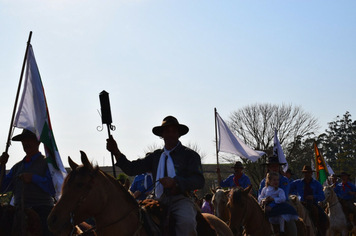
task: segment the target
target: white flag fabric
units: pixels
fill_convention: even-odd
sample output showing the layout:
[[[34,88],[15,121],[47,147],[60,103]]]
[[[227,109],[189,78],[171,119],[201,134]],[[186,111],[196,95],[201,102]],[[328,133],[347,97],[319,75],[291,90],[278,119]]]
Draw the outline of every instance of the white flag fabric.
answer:
[[[35,134],[40,142],[44,143],[46,158],[50,172],[56,192],[56,196],[54,196],[57,200],[59,199],[62,185],[67,173],[64,167],[57,148],[53,134],[46,100],[44,90],[32,47],[33,46],[29,45],[26,62],[26,67],[25,78],[22,95],[18,110],[14,122],[13,126],[29,130]]]
[[[252,149],[249,147],[239,139],[236,135],[232,133],[226,124],[216,111],[216,116],[219,132],[219,134],[218,151],[225,152],[238,155],[239,156],[250,160],[254,162],[258,160],[258,158],[264,154],[264,152],[260,151],[256,151]]]
[[[286,165],[284,165],[283,170],[285,173],[288,169],[288,163],[286,159],[283,151],[278,138],[277,133],[277,129],[275,129],[274,139],[274,143],[273,154],[277,156],[278,156],[278,158],[280,163],[286,163]]]
[[[331,167],[330,166],[324,158],[324,160],[328,170],[329,175],[335,174]]]

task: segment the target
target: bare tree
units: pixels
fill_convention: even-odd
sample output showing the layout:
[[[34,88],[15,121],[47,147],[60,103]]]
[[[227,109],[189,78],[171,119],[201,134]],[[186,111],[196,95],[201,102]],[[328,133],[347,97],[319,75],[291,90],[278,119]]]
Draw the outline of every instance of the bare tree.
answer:
[[[268,155],[272,154],[273,147],[274,133],[275,127],[278,131],[278,137],[288,160],[288,155],[292,156],[292,152],[287,154],[288,150],[292,151],[293,149],[287,149],[287,146],[299,139],[313,132],[316,132],[319,128],[318,120],[309,113],[304,111],[300,106],[284,105],[286,104],[279,105],[267,104],[269,103],[259,104],[255,104],[246,106],[236,111],[232,112],[228,124],[232,132],[235,132],[237,136],[243,140],[247,145],[256,150],[263,150]],[[245,171],[257,187],[262,178],[264,178],[265,170],[265,166],[263,165],[265,156],[254,163],[245,159],[241,160],[245,163]]]
[[[230,117],[229,125],[232,131],[236,133],[249,146],[257,150],[266,150],[273,146],[274,131],[275,127],[278,131],[278,137],[282,147],[284,143],[288,144],[294,141],[299,137],[302,137],[311,132],[316,132],[319,128],[318,120],[309,113],[305,112],[300,106],[284,105],[286,104],[278,105],[265,103],[263,104],[256,104],[247,106],[233,112]]]

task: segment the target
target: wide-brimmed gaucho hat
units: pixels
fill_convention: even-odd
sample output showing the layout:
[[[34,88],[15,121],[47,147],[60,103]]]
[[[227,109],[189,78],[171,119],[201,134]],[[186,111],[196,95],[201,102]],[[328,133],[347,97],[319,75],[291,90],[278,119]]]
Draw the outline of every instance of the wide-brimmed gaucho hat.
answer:
[[[163,119],[162,124],[161,126],[157,126],[152,129],[152,132],[156,135],[161,137],[164,127],[171,126],[177,126],[179,131],[180,136],[182,136],[188,133],[189,129],[186,125],[180,124],[176,118],[172,116],[168,116]]]
[[[23,129],[22,133],[13,137],[12,140],[13,141],[21,141],[25,139],[33,138],[37,139],[36,135],[30,131],[26,129]]]
[[[316,171],[312,169],[311,166],[307,165],[304,165],[302,171],[303,173],[310,172],[314,172]]]
[[[279,160],[278,156],[275,155],[269,156],[266,161],[267,162],[261,165],[277,164],[281,165],[285,165],[287,163],[280,163]]]
[[[338,176],[338,177],[345,176],[350,176],[351,174],[346,173],[348,172],[341,172]]]
[[[244,168],[243,164],[239,161],[235,162],[235,164],[230,168],[237,168],[244,169]]]

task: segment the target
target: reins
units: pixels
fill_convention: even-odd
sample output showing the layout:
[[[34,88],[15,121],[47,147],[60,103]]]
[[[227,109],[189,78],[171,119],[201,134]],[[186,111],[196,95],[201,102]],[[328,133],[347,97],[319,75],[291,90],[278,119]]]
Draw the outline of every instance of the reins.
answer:
[[[157,182],[159,182],[159,180],[157,180],[148,187],[147,188],[146,190],[141,193],[136,197],[135,198],[135,199],[139,199],[141,196],[147,192],[148,192],[148,190],[152,187],[153,187],[150,191],[151,192],[155,191],[155,189],[156,189],[158,185],[156,186],[154,185],[156,185]],[[154,188],[153,186],[155,186]]]

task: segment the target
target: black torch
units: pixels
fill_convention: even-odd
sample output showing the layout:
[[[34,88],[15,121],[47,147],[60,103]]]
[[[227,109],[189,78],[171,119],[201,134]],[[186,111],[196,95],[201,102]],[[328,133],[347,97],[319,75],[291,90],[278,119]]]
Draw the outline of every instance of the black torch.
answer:
[[[108,135],[110,139],[110,130],[115,130],[115,126],[112,125],[111,107],[110,106],[109,93],[104,90],[99,94],[100,103],[101,107],[101,112],[102,124],[106,124],[107,125]],[[111,157],[113,170],[113,174],[116,180],[116,175],[114,163],[114,158],[112,153],[111,152]]]

